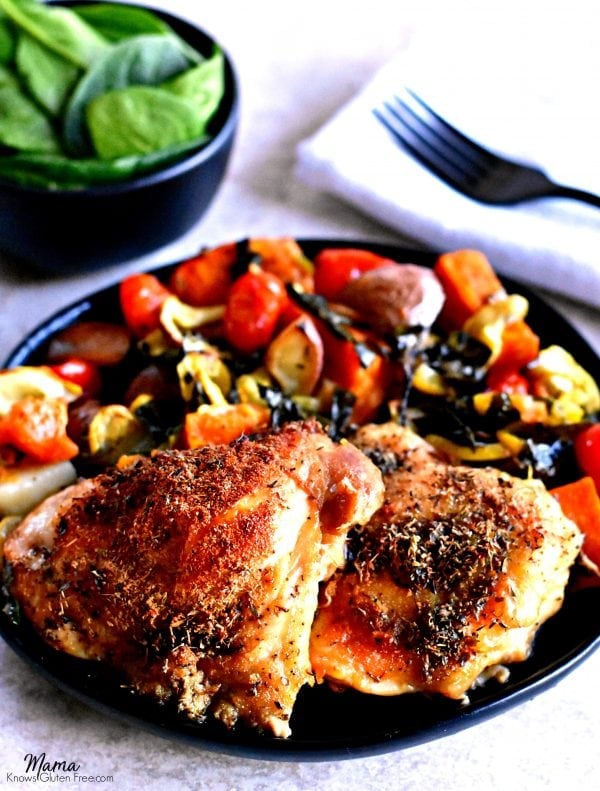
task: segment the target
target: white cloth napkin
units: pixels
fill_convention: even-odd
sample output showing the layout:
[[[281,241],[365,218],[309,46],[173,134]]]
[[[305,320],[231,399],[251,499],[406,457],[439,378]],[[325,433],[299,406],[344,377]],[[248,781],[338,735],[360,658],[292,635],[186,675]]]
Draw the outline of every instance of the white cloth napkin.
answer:
[[[598,48],[581,46],[582,58],[575,63],[549,59],[533,70],[526,49],[518,46],[499,61],[489,50],[490,42],[484,40],[451,50],[414,44],[391,60],[358,95],[297,149],[296,175],[308,185],[330,193],[364,211],[383,224],[441,251],[470,247],[486,253],[498,271],[533,286],[538,286],[600,308],[600,209],[567,200],[543,199],[513,207],[492,207],[472,201],[445,185],[403,150],[376,119],[371,110],[406,86],[421,96],[443,116],[490,149],[541,167],[557,181],[600,194],[600,110],[591,75],[600,74]]]

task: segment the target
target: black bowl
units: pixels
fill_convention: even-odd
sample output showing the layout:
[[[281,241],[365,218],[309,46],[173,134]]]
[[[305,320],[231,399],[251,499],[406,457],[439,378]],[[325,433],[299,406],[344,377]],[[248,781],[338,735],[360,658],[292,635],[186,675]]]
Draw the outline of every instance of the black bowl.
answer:
[[[214,122],[214,134],[209,143],[174,163],[142,176],[122,182],[81,189],[50,190],[29,186],[21,186],[0,178],[0,248],[16,260],[39,269],[56,273],[78,272],[116,263],[145,254],[174,241],[186,232],[201,218],[213,199],[223,178],[230,155],[238,123],[238,82],[232,62],[225,52],[226,72],[225,94]],[[193,24],[151,7],[154,13],[170,25],[182,38],[203,55],[210,56],[215,40]],[[66,0],[56,4],[72,6],[79,3]]]

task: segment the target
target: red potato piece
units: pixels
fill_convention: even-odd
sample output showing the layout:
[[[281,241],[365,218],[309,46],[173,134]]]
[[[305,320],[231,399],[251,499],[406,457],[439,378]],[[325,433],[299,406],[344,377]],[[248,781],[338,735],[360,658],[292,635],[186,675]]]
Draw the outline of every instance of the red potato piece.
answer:
[[[122,325],[107,322],[93,321],[82,321],[66,329],[53,338],[50,344],[48,352],[48,361],[55,363],[61,362],[69,358],[74,357],[102,366],[109,366],[118,364],[126,355],[130,348],[131,338],[130,332]]]
[[[364,273],[346,285],[337,301],[356,310],[367,324],[380,334],[384,335],[395,332],[399,328],[411,326],[430,326],[434,322],[442,308],[445,297],[441,284],[431,269],[412,264],[390,264]]]

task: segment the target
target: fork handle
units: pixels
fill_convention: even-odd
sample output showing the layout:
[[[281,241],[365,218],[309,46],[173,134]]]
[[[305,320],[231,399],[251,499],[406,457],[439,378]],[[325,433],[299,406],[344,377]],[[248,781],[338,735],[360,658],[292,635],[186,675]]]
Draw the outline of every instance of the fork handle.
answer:
[[[563,186],[559,186],[549,194],[553,197],[571,199],[586,203],[594,206],[600,208],[600,196],[579,189]]]

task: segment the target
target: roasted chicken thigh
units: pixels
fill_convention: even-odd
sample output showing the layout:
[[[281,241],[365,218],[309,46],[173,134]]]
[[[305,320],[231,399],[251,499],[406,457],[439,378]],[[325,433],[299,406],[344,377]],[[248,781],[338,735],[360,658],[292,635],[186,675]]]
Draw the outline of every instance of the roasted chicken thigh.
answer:
[[[516,479],[497,470],[447,465],[426,442],[397,424],[363,426],[352,440],[378,463],[383,473],[386,489],[385,502],[368,524],[351,532],[349,543],[350,562],[325,584],[311,639],[311,659],[317,679],[383,696],[415,691],[441,694],[458,699],[486,675],[505,670],[498,665],[526,659],[538,627],[561,607],[570,568],[581,548],[582,536],[540,481]]]
[[[290,733],[289,720],[298,691],[313,679],[309,658],[310,629],[317,605],[319,583],[343,563],[346,534],[350,526],[366,522],[383,500],[381,472],[350,443],[334,444],[314,421],[290,426],[257,439],[244,438],[228,446],[209,446],[196,451],[164,451],[74,485],[47,500],[22,521],[6,542],[5,555],[12,579],[10,590],[29,620],[51,646],[78,657],[101,660],[124,672],[133,688],[162,700],[175,699],[180,710],[198,720],[210,712],[230,727],[239,719],[283,737]]]

